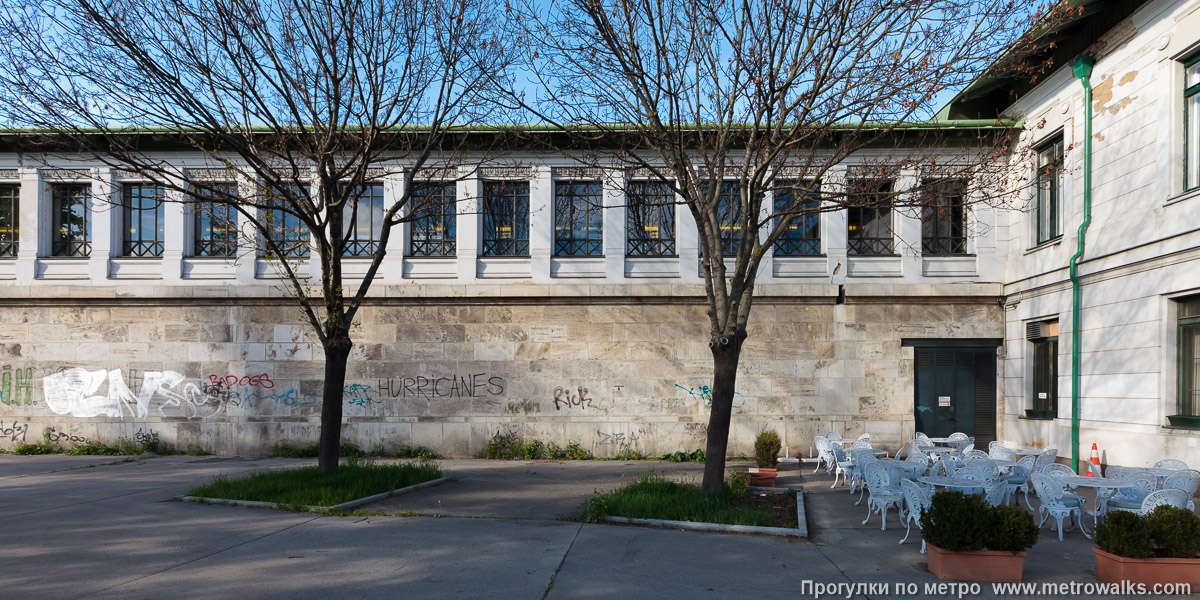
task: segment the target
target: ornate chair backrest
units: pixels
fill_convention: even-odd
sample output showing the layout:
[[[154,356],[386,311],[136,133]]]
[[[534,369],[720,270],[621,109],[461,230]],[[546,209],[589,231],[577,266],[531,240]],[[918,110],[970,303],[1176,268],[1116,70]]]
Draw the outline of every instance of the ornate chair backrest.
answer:
[[[929,438],[926,434],[918,431],[915,435],[915,441],[920,442],[924,445],[928,445],[932,446],[933,445]]]
[[[1188,497],[1184,491],[1175,489],[1164,489],[1150,492],[1142,501],[1141,510],[1143,514],[1147,514],[1152,511],[1155,507],[1163,505],[1173,506],[1177,508],[1186,508]]]
[[[852,443],[852,449],[870,449],[871,447],[869,441],[863,440],[858,440]]]
[[[890,476],[886,468],[881,464],[876,461],[866,465],[864,473],[864,477],[868,490],[875,493],[883,490],[890,486]]]
[[[1028,455],[1018,460],[1016,465],[1008,472],[1014,477],[1027,477],[1032,472],[1037,457],[1033,455]]]
[[[814,439],[814,444],[819,454],[827,453],[829,451],[830,445],[827,438],[821,437],[820,436]]]
[[[900,484],[901,492],[908,511],[910,511],[919,517],[924,512],[929,509],[931,502],[931,498],[918,484],[911,480],[905,479],[901,479]]]
[[[949,440],[967,440],[970,438],[965,433],[959,432],[953,432],[948,437]]]
[[[1189,467],[1184,461],[1176,459],[1164,459],[1157,462],[1154,466],[1154,468],[1161,469],[1184,470],[1188,469]]]
[[[1057,450],[1046,450],[1036,456],[1035,469],[1039,468],[1044,465],[1054,463],[1057,457]]]
[[[1107,468],[1106,478],[1121,480],[1127,475],[1135,471],[1127,467],[1113,465]]]
[[[1034,469],[1035,471],[1053,478],[1058,479],[1067,476],[1071,476],[1076,475],[1069,465],[1057,463],[1050,463]]]
[[[973,451],[975,451],[975,447],[973,443],[968,444],[962,448],[961,452],[965,454],[965,453]]]
[[[997,481],[995,484],[985,488],[985,498],[991,506],[999,506],[1005,499],[1007,492],[1007,484],[1003,481]]]
[[[926,469],[930,466],[931,459],[925,454],[918,451],[913,451],[904,461],[920,465]]]
[[[967,467],[975,467],[985,469],[991,473],[992,473],[995,478],[999,479],[1000,473],[999,469],[991,459],[987,458],[977,458],[967,459],[964,464]]]
[[[985,488],[995,485],[999,479],[995,472],[980,465],[974,466],[966,466],[956,471],[954,476],[959,478],[968,479],[981,482]]]
[[[965,460],[978,459],[990,459],[989,454],[981,450],[975,449],[970,449],[963,452],[963,456]]]
[[[1115,475],[1110,473],[1110,477],[1122,481],[1134,484],[1133,488],[1123,488],[1117,489],[1116,494],[1121,497],[1138,501],[1142,500],[1157,488],[1157,479],[1150,471],[1131,469],[1124,471],[1120,471]]]
[[[851,459],[855,465],[861,468],[878,460],[872,451],[860,449],[852,449],[849,453]]]
[[[1037,472],[1033,472],[1029,477],[1029,481],[1033,484],[1036,494],[1043,504],[1057,507],[1062,505],[1062,499],[1064,492],[1060,484],[1047,475]]]
[[[1195,494],[1200,484],[1200,471],[1189,469],[1176,472],[1166,477],[1163,485],[1163,489],[1175,489],[1184,491],[1189,499]]]
[[[832,453],[835,458],[835,462],[841,463],[849,460],[845,451],[839,444],[829,444],[829,447]]]
[[[855,439],[859,440],[869,440],[870,438],[870,434],[868,433],[864,433],[862,434]]]
[[[1014,451],[996,442],[991,442],[989,445],[988,457],[995,459],[1018,461]]]
[[[841,435],[833,431],[831,431],[824,435],[828,439],[840,439]]]

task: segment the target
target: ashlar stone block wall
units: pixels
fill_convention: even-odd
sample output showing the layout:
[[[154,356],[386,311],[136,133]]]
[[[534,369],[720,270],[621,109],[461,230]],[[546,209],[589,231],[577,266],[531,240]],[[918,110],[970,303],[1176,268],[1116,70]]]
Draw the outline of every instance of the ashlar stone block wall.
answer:
[[[705,447],[711,366],[703,298],[497,298],[379,299],[362,310],[344,393],[345,440],[364,448],[424,445],[446,456],[470,455],[499,435],[581,444],[601,456],[612,455],[625,445],[650,455]],[[323,367],[321,350],[289,299],[191,298],[153,300],[23,301],[0,309],[0,448],[48,437],[60,445],[154,437],[180,448],[197,446],[222,454],[265,455],[277,444],[302,445],[317,440]],[[813,436],[833,429],[848,435],[870,432],[876,444],[893,449],[913,435],[913,349],[900,346],[903,338],[1001,337],[1003,320],[994,298],[866,297],[835,305],[833,298],[762,298],[756,305],[738,376],[730,452],[751,455],[753,437],[764,428],[779,431],[791,455],[810,455]]]

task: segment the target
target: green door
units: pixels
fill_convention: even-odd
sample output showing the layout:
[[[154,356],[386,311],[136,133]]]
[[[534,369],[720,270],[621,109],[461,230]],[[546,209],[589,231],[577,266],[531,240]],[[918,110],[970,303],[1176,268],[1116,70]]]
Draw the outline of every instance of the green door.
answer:
[[[915,410],[916,430],[932,437],[944,437],[954,432],[962,432],[975,437],[977,447],[995,439],[996,395],[996,355],[994,347],[937,347],[931,340],[929,345],[915,347]]]

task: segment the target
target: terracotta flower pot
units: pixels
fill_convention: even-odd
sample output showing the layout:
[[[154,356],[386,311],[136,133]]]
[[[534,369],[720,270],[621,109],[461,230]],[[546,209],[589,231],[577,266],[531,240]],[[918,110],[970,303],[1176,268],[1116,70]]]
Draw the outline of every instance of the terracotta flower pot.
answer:
[[[777,473],[777,468],[758,468],[749,468],[750,480],[750,485],[754,487],[775,487],[775,481]]]
[[[1187,583],[1195,588],[1200,586],[1200,558],[1156,558],[1138,559],[1121,557],[1104,551],[1094,546],[1097,578],[1102,582],[1119,584],[1122,580],[1152,586],[1157,583]]]
[[[989,551],[953,552],[941,549],[929,542],[928,546],[928,570],[940,580],[979,582],[1021,582],[1023,575],[1023,563],[1026,552],[1013,553],[1006,551]]]

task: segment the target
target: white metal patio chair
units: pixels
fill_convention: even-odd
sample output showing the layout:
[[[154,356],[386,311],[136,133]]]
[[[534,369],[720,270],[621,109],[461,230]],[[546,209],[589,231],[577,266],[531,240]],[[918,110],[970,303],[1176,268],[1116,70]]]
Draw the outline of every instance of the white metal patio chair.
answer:
[[[989,458],[1004,460],[1010,460],[1016,462],[1017,458],[1015,452],[997,441],[993,441],[989,443],[988,454]]]
[[[850,459],[854,466],[855,474],[857,478],[857,489],[860,493],[860,497],[854,504],[858,505],[862,502],[866,489],[865,484],[865,471],[866,467],[878,461],[872,450],[868,449],[852,449],[849,453]],[[853,486],[851,492],[855,491]]]
[[[1016,492],[1024,492],[1027,507],[1031,512],[1033,509],[1029,500],[1029,485],[1028,478],[1032,470],[1037,456],[1030,455],[1021,458],[1007,473],[1007,478],[1008,494],[1015,497]]]
[[[1163,459],[1155,463],[1154,468],[1157,469],[1184,470],[1190,469],[1189,467],[1184,461],[1176,459]]]
[[[1035,472],[1040,467],[1045,465],[1055,463],[1057,456],[1057,449],[1049,449],[1039,453],[1036,457],[1034,468]]]
[[[863,441],[869,441],[870,439],[870,434],[868,433],[864,433],[862,434],[856,438],[856,440]]]
[[[1187,508],[1194,511],[1195,509],[1193,498],[1200,487],[1200,471],[1189,469],[1174,472],[1166,478],[1163,485],[1163,489],[1175,489],[1183,491],[1186,495],[1187,501]]]
[[[985,459],[990,460],[990,457],[988,453],[981,450],[975,449],[971,449],[965,450],[962,453],[963,458],[967,460],[976,459]]]
[[[877,462],[874,462],[865,466],[865,484],[868,494],[868,513],[862,524],[866,524],[872,514],[877,513],[881,514],[881,530],[886,530],[886,516],[888,508],[894,506],[900,511],[902,498],[899,485],[892,486],[892,478],[887,469]]]
[[[836,462],[831,449],[831,443],[826,437],[818,437],[814,439],[814,444],[817,450],[817,454],[816,467],[812,473],[816,473],[821,467],[822,462],[824,461],[827,473],[831,472]]]
[[[925,475],[930,469],[932,461],[926,454],[916,451],[909,454],[905,461],[906,462],[920,465],[920,469],[917,473],[918,477]]]
[[[1007,495],[1007,482],[1003,480],[998,479],[994,485],[984,488],[984,497],[989,504],[994,507],[1003,504]]]
[[[899,543],[903,545],[908,538],[913,524],[920,530],[920,517],[931,505],[931,495],[916,482],[905,479],[900,481],[905,514],[902,518],[906,527],[906,533]],[[926,553],[926,543],[922,538],[921,553]]]
[[[1103,503],[1100,509],[1101,514],[1112,508],[1130,511],[1140,510],[1143,501],[1148,495],[1157,489],[1157,477],[1149,471],[1134,469],[1119,469],[1114,467],[1110,469],[1109,478],[1134,484],[1134,487],[1116,489],[1114,493]]]
[[[1135,508],[1124,508],[1116,503],[1110,502],[1109,506],[1111,509],[1124,510],[1140,515],[1145,515],[1150,513],[1157,507],[1163,505],[1173,506],[1177,508],[1187,508],[1188,499],[1186,494],[1183,490],[1173,489],[1163,489],[1154,491],[1147,495],[1142,501],[1139,507]]]
[[[1039,509],[1040,518],[1039,529],[1048,519],[1053,517],[1058,534],[1059,540],[1063,541],[1063,517],[1071,516],[1073,524],[1082,522],[1082,506],[1079,500],[1071,498],[1065,496],[1060,484],[1051,477],[1042,473],[1035,472],[1028,476],[1041,502]],[[1085,536],[1090,539],[1090,535],[1084,532]]]

